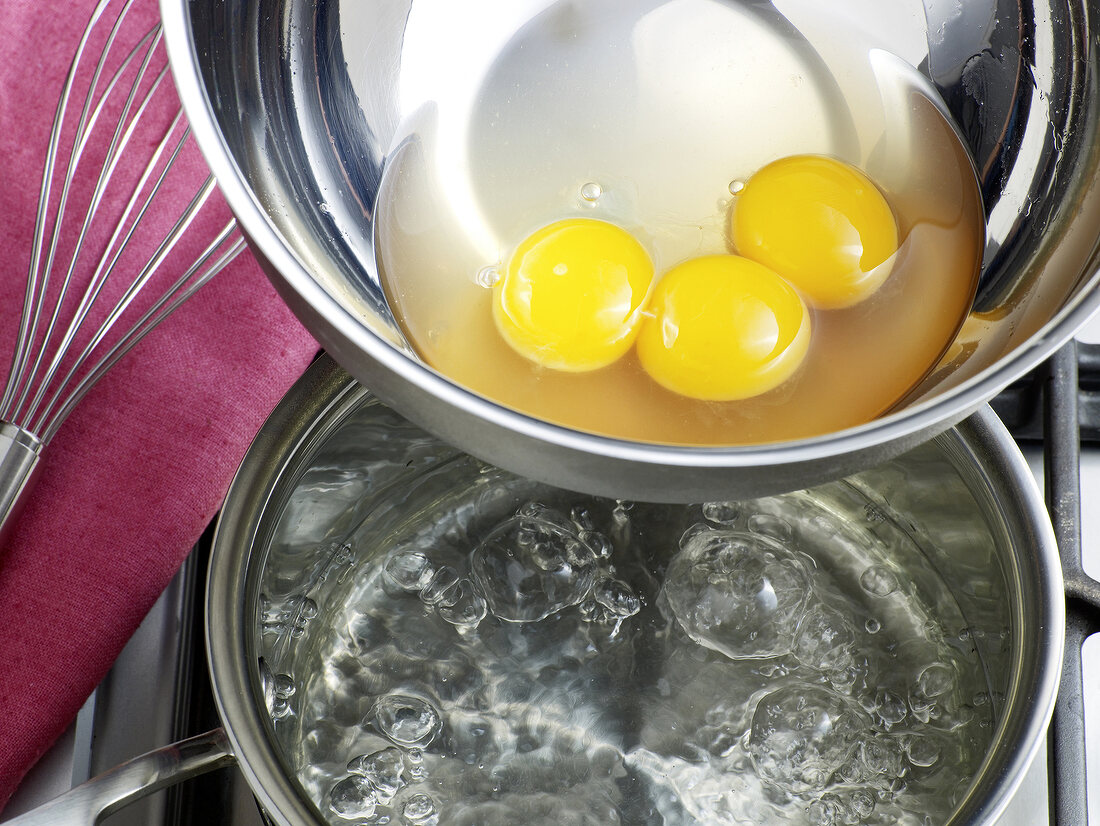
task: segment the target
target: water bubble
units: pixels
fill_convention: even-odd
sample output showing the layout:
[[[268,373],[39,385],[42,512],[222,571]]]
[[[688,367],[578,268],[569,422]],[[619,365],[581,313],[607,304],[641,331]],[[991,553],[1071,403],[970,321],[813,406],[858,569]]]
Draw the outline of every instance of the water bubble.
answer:
[[[912,765],[924,768],[932,766],[939,760],[941,752],[939,745],[932,737],[924,735],[912,735],[905,742],[905,750],[907,758]]]
[[[695,522],[688,527],[682,534],[678,544],[681,549],[693,540],[694,537],[699,534],[708,534],[714,530],[714,527],[704,522]]]
[[[590,203],[594,203],[599,200],[603,193],[601,185],[595,182],[587,182],[581,186],[580,191],[581,198],[585,201]]]
[[[437,614],[445,621],[459,628],[475,628],[487,614],[487,603],[475,590],[470,580],[463,578],[456,583],[453,601],[449,604],[440,603],[436,607]]]
[[[930,699],[941,697],[952,692],[956,684],[955,672],[950,666],[940,663],[935,663],[924,669],[917,678],[917,689],[921,696]]]
[[[378,803],[387,804],[406,783],[404,778],[405,768],[401,751],[393,746],[373,753],[359,756],[349,762],[347,767],[349,774],[361,776],[369,781],[374,791],[374,796]]]
[[[620,580],[611,578],[605,578],[596,584],[593,593],[595,600],[613,615],[620,618],[630,617],[639,612],[641,606],[639,598],[632,588],[626,583]]]
[[[453,756],[469,765],[495,764],[500,758],[499,732],[494,732],[493,723],[488,719],[479,715],[457,715],[451,720],[450,735],[447,742],[448,752]]]
[[[480,268],[475,276],[475,282],[480,286],[486,288],[491,288],[497,284],[501,277],[499,268],[495,265],[491,265]]]
[[[867,619],[865,623],[865,629],[870,634],[877,634],[881,629],[881,623],[876,619],[872,617]]]
[[[754,514],[747,519],[747,527],[751,532],[772,538],[782,543],[790,542],[794,534],[790,524],[782,518],[769,514]]]
[[[274,692],[276,697],[287,699],[294,695],[296,691],[296,686],[292,677],[287,674],[277,674],[274,678]]]
[[[292,677],[286,674],[274,674],[262,657],[259,662],[259,668],[264,699],[269,715],[276,720],[284,719],[292,713],[290,699],[296,692],[296,685]]]
[[[865,821],[871,817],[874,811],[876,803],[874,795],[868,790],[863,789],[853,791],[849,796],[847,808],[849,815],[849,820],[857,823]]]
[[[571,519],[555,509],[541,502],[535,501],[528,501],[519,507],[516,512],[516,516],[533,519],[552,524],[563,529],[570,529],[572,525]]]
[[[376,810],[377,802],[372,785],[366,778],[356,775],[352,775],[341,780],[332,787],[329,794],[329,806],[340,818],[351,820],[371,817]]]
[[[405,759],[411,781],[418,781],[424,779],[427,775],[424,760],[423,752],[418,748],[412,748],[407,751],[405,755]]]
[[[602,533],[592,530],[582,530],[579,537],[584,544],[588,546],[594,556],[601,559],[606,559],[610,557],[613,547],[609,539]]]
[[[771,693],[760,700],[753,714],[748,749],[756,773],[763,781],[791,793],[802,795],[823,790],[830,784],[833,774],[850,756],[863,740],[871,722],[840,693],[814,686],[792,685]]]
[[[385,642],[389,638],[389,633],[384,624],[379,618],[370,614],[355,613],[349,621],[347,631],[350,639],[360,652],[368,651]]]
[[[893,593],[898,587],[899,583],[894,573],[884,566],[876,565],[867,568],[860,577],[860,584],[864,591],[874,596],[883,597]]]
[[[429,795],[422,793],[417,793],[412,795],[406,800],[402,812],[403,817],[412,824],[425,824],[437,814],[435,803]]]
[[[581,601],[590,591],[597,571],[594,553],[580,538],[571,523],[555,514],[553,519],[527,515],[521,510],[520,514],[496,526],[471,553],[471,573],[491,612],[498,618],[511,622],[534,622]]]
[[[684,631],[697,643],[720,652],[733,659],[777,657],[790,651],[796,626],[802,617],[811,582],[802,563],[791,551],[765,537],[725,530],[713,529],[692,534],[668,566],[663,593],[673,614]]]
[[[728,188],[729,193],[735,196],[741,193],[745,187],[745,183],[739,180],[734,180],[729,183]]]
[[[394,694],[379,698],[374,707],[374,722],[380,732],[399,746],[422,748],[429,744],[438,734],[442,726],[441,718],[433,706],[418,697]]]
[[[601,610],[599,604],[593,599],[584,599],[578,606],[578,613],[585,622],[589,622],[597,620],[601,614]]]
[[[901,777],[904,769],[902,753],[893,739],[879,735],[866,738],[860,745],[860,758],[867,772],[878,781],[884,780],[888,782]]]
[[[828,793],[812,801],[806,809],[808,820],[810,826],[843,826],[845,815],[845,807],[836,794]]]
[[[434,573],[431,561],[424,554],[410,551],[398,551],[390,554],[384,563],[382,571],[385,581],[404,591],[418,591],[425,587],[431,579]]]
[[[741,506],[739,502],[710,502],[702,505],[702,513],[704,517],[711,522],[721,525],[730,525],[734,524],[741,514]]]
[[[434,605],[438,604],[449,605],[453,604],[457,598],[459,577],[458,573],[452,567],[444,565],[440,567],[434,574],[426,585],[420,590],[420,597],[427,605]]]
[[[809,609],[798,626],[792,653],[802,663],[817,670],[830,672],[842,670],[853,665],[852,651],[856,641],[855,630],[842,614],[820,602]]]
[[[895,693],[885,688],[880,688],[876,693],[872,713],[875,718],[880,721],[882,725],[888,729],[895,726],[904,720],[908,712],[908,708],[904,700]]]
[[[580,531],[594,531],[596,527],[595,522],[589,510],[585,506],[577,505],[572,508],[569,515],[570,522]]]

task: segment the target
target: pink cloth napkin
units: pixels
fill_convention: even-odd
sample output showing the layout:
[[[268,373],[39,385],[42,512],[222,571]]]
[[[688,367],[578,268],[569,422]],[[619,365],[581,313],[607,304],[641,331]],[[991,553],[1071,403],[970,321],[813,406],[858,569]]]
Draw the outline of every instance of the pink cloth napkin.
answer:
[[[317,345],[283,305],[249,254],[244,254],[140,344],[80,404],[45,451],[37,489],[10,542],[0,550],[0,810],[28,769],[67,727],[217,511],[239,461],[263,420],[317,352]],[[0,43],[0,163],[5,185],[0,245],[0,367],[5,375],[18,321],[30,252],[41,167],[58,94],[91,3],[62,0],[0,0],[5,31]],[[192,146],[185,162],[196,183],[207,175],[201,156]],[[141,14],[151,22],[156,13],[154,0],[138,0]]]

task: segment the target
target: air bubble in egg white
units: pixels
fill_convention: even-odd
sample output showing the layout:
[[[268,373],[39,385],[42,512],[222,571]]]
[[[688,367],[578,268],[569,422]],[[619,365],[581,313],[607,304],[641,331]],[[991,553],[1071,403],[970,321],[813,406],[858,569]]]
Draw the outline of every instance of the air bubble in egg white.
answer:
[[[582,200],[589,204],[594,204],[599,200],[603,193],[602,187],[599,183],[593,182],[586,182],[580,189],[580,193]]]
[[[500,279],[501,275],[498,267],[493,265],[482,267],[475,275],[475,282],[480,286],[486,288],[492,288]]]
[[[732,180],[728,186],[728,190],[731,195],[735,196],[741,193],[745,187],[745,183],[739,180]]]

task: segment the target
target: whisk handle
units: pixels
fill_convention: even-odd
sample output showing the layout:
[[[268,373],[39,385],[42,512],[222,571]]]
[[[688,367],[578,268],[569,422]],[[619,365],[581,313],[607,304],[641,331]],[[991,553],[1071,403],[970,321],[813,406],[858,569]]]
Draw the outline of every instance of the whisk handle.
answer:
[[[27,430],[7,422],[0,422],[0,549],[7,545],[12,530],[37,479],[37,472],[43,443]]]

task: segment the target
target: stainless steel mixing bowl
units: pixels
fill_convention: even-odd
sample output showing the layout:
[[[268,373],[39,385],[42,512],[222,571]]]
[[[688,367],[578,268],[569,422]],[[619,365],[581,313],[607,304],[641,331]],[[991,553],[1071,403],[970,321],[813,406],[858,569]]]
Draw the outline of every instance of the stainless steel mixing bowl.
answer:
[[[1100,4],[1086,0],[923,2],[895,33],[908,44],[912,62],[937,88],[975,159],[988,220],[988,240],[974,312],[949,360],[939,365],[902,407],[866,425],[805,440],[738,448],[690,448],[630,442],[571,430],[523,415],[460,387],[421,362],[405,344],[385,301],[376,270],[372,222],[382,176],[399,135],[401,89],[428,89],[464,67],[403,60],[410,15],[422,26],[446,17],[445,40],[470,43],[494,7],[490,2],[443,15],[454,4],[424,0],[161,0],[174,75],[196,137],[255,250],[285,299],[337,361],[412,421],[488,462],[571,489],[642,500],[686,502],[795,489],[884,461],[959,421],[1066,341],[1100,303],[1095,268],[1100,219],[1098,100]],[[515,26],[551,5],[543,0],[504,3]],[[904,4],[863,4],[867,16],[910,8]],[[751,2],[757,13],[775,14],[770,3]]]
[[[235,759],[272,823],[300,826],[325,822],[300,778],[304,756],[324,750],[323,766],[342,768],[357,737],[375,737],[363,717],[373,699],[356,678],[367,673],[375,649],[393,645],[384,633],[358,649],[362,667],[343,659],[315,660],[349,629],[345,612],[363,609],[361,588],[404,527],[433,517],[432,502],[462,502],[479,484],[452,484],[469,470],[487,479],[475,463],[392,413],[327,357],[313,365],[266,422],[240,468],[219,519],[207,587],[206,639],[212,683],[224,728],[139,758],[13,821],[12,826],[92,822],[137,796]],[[923,590],[928,575],[951,586],[925,615],[953,634],[961,656],[980,662],[989,691],[975,713],[985,718],[988,749],[972,783],[959,789],[950,826],[993,826],[1043,743],[1061,671],[1065,603],[1053,531],[1031,473],[1007,431],[987,407],[963,423],[894,461],[809,491],[776,498],[796,505],[808,525],[821,524],[818,505],[844,503],[855,532],[904,539],[889,550],[906,590]],[[632,716],[631,679],[576,687],[578,699],[604,703],[640,728],[647,715]],[[830,566],[863,553],[846,528],[814,551]],[[449,729],[464,717],[444,720],[444,734],[427,749],[430,759],[442,759],[455,740]],[[469,503],[440,521],[458,541],[471,540],[460,528]],[[515,479],[526,497],[562,495],[529,480]],[[345,700],[343,709],[321,704],[325,685]],[[882,608],[883,636],[895,621],[910,622]],[[415,628],[429,623],[432,615],[413,611],[407,619]],[[915,667],[910,650],[896,660],[899,671]],[[686,506],[652,506],[668,511],[670,526]],[[449,646],[438,644],[429,658],[448,658]],[[426,656],[428,650],[413,647],[410,663]],[[609,742],[608,747],[622,759],[623,743]],[[554,715],[546,708],[545,723],[553,728]],[[403,680],[399,668],[384,674]]]

